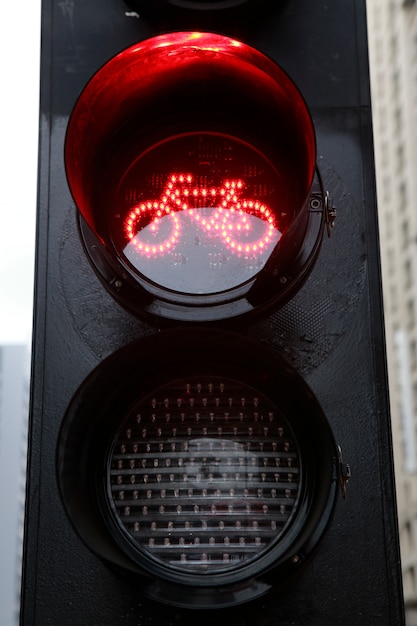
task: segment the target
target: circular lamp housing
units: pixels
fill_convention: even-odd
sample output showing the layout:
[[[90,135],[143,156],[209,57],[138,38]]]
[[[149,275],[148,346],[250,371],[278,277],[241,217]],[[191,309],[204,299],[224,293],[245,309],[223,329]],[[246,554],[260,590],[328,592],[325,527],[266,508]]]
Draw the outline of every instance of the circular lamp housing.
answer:
[[[90,549],[124,573],[144,593],[159,601],[189,608],[219,608],[252,600],[285,582],[304,564],[325,532],[335,506],[338,482],[338,451],[328,423],[316,399],[299,375],[262,345],[241,336],[216,330],[193,328],[159,333],[128,345],[98,366],[80,387],[67,409],[58,444],[57,467],[61,496],[72,524]]]
[[[316,148],[314,128],[308,108],[294,83],[280,67],[260,52],[234,39],[212,33],[176,32],[151,38],[128,48],[106,63],[88,83],[74,107],[68,126],[65,147],[65,161],[68,183],[79,212],[81,236],[88,256],[107,289],[126,308],[158,322],[217,322],[268,310],[284,303],[301,285],[316,259],[323,231],[324,217],[323,191],[316,170]]]

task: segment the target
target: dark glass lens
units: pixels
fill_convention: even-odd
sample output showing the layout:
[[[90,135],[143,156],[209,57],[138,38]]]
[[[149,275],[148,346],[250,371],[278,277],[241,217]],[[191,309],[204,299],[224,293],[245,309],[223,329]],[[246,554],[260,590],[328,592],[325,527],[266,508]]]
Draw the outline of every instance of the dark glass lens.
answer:
[[[295,513],[301,486],[300,459],[297,443],[287,421],[268,399],[243,383],[213,376],[209,378],[178,381],[158,390],[139,403],[128,416],[114,440],[108,461],[108,495],[114,518],[134,548],[166,567],[196,573],[208,573],[230,570],[262,556],[284,535]]]

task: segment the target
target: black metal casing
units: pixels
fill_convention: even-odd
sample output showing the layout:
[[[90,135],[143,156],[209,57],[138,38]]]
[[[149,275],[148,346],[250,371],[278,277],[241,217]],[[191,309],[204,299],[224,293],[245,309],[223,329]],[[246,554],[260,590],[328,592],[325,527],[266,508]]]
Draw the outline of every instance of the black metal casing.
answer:
[[[336,625],[397,626],[404,624],[387,388],[378,244],[365,11],[365,0],[291,0],[266,4],[250,18],[221,16],[221,10],[207,22],[202,10],[176,21],[140,16],[121,0],[43,0],[39,185],[35,314],[28,481],[21,621],[24,626],[63,625],[188,625],[197,622],[209,626]],[[311,111],[317,136],[317,166],[338,213],[330,238],[325,237],[315,267],[300,291],[281,309],[256,322],[241,324],[239,332],[262,342],[299,372],[315,394],[353,471],[346,500],[339,499],[331,525],[312,559],[286,586],[255,601],[219,611],[192,611],[163,605],[145,598],[139,589],[89,551],[74,530],[61,503],[56,472],[56,449],[63,416],[77,388],[102,360],[131,341],[157,333],[158,329],[124,311],[103,288],[84,254],[78,231],[76,211],[65,178],[63,146],[69,115],[81,90],[95,71],[112,56],[137,41],[166,31],[189,28],[211,30],[240,39],[274,59],[295,80]]]

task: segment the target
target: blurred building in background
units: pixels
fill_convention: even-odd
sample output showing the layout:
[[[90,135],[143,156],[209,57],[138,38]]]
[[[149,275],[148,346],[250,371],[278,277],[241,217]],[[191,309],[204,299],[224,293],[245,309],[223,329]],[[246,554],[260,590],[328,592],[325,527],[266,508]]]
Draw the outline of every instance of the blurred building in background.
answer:
[[[367,0],[369,42],[377,186],[388,365],[401,548],[404,591],[408,626],[417,626],[417,356],[417,84],[417,0]]]
[[[30,350],[26,344],[12,345],[0,345],[0,513],[0,553],[1,557],[0,578],[0,624],[6,626],[17,626],[19,621],[21,569],[26,473],[27,428],[28,416],[30,367]]]

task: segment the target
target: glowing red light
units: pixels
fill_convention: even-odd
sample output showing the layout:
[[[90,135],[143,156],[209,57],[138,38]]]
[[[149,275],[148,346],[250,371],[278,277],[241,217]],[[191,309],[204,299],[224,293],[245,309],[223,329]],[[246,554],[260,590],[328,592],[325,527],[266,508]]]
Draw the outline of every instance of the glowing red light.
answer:
[[[194,183],[193,177],[189,172],[179,174],[171,174],[159,199],[149,200],[140,203],[130,210],[124,221],[124,231],[127,239],[133,244],[139,253],[147,255],[165,254],[174,248],[180,237],[181,224],[178,215],[180,211],[185,211],[204,231],[220,238],[231,251],[249,253],[264,249],[272,240],[278,229],[274,214],[266,204],[254,199],[241,198],[245,187],[243,180],[239,179],[224,180],[219,186],[213,185],[209,187],[203,184]],[[168,218],[170,226],[162,241],[152,244],[142,238],[141,233],[147,227],[156,238],[159,234],[162,218]],[[260,218],[265,224],[265,231],[261,238],[251,241],[251,224],[248,215]],[[201,209],[214,209],[206,215]],[[164,220],[165,228],[168,221]]]

